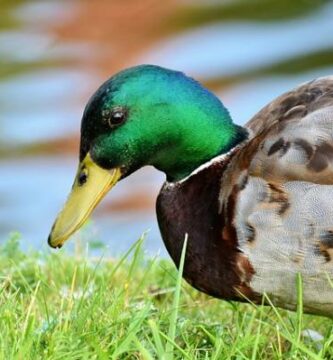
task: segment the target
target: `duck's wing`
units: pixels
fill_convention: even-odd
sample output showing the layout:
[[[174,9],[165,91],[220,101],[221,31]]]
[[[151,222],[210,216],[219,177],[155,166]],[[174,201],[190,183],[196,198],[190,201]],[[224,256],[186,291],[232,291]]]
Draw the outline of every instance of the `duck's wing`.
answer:
[[[246,125],[252,133],[253,138],[248,145],[248,149],[244,149],[243,155],[247,156],[248,162],[249,174],[275,182],[281,183],[292,180],[305,181],[320,184],[333,184],[333,76],[315,80],[305,84],[279,97],[264,108]]]
[[[221,206],[228,207],[235,203],[232,222],[236,231],[239,250],[246,255],[255,272],[248,285],[258,294],[267,293],[277,305],[289,308],[295,308],[297,304],[296,280],[298,272],[302,275],[305,311],[333,316],[333,281],[328,279],[333,279],[333,77],[327,77],[305,84],[294,90],[283,95],[261,110],[247,125],[252,134],[250,139],[235,156],[228,169],[229,194],[224,193],[222,182],[222,199],[226,199]]]

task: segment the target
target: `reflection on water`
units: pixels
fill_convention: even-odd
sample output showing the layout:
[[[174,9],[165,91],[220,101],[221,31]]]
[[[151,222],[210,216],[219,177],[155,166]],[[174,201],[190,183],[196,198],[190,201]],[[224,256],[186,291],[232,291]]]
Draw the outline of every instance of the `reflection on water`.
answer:
[[[155,48],[143,56],[144,60],[153,63],[158,63],[164,66],[179,69],[190,73],[194,76],[200,77],[205,79],[218,76],[228,76],[252,70],[279,62],[292,57],[333,47],[333,39],[332,35],[333,27],[333,2],[310,15],[296,20],[283,20],[270,23],[238,22],[223,24],[216,24],[189,31],[164,42],[158,43]]]
[[[229,109],[231,109],[231,114],[236,123],[244,124],[262,108],[273,99],[284,92],[294,88],[299,85],[311,79],[317,78],[329,74],[333,74],[333,63],[332,66],[327,68],[322,68],[316,71],[306,72],[301,74],[285,76],[275,76],[259,77],[254,80],[246,82],[245,81],[238,85],[233,86],[230,90],[221,92],[220,97],[224,99],[224,102]],[[248,95],[254,93],[252,96]]]
[[[324,1],[312,11],[296,11],[293,3],[293,13],[303,15],[291,19],[290,14],[262,22],[246,16],[246,8],[237,5],[226,22],[226,13],[221,12],[221,19],[214,17],[214,23],[192,20],[198,26],[189,29],[188,24],[173,26],[179,12],[191,16],[193,8],[205,10],[208,3],[211,12],[215,6],[221,7],[220,2],[191,0],[153,6],[151,0],[143,0],[140,6],[128,1],[129,20],[137,13],[147,15],[147,8],[162,17],[158,20],[148,15],[143,26],[154,30],[154,36],[149,36],[139,28],[136,34],[133,22],[128,31],[123,7],[113,2],[103,2],[102,12],[85,17],[87,24],[81,21],[82,14],[92,11],[88,1],[36,1],[28,3],[18,0],[14,2],[7,0],[0,7],[6,15],[5,20],[0,26],[0,220],[0,241],[4,241],[10,231],[21,231],[25,246],[46,247],[46,240],[50,227],[70,188],[77,165],[78,133],[81,115],[86,101],[105,76],[129,64],[148,62],[181,70],[206,82],[215,89],[230,110],[236,122],[243,124],[271,99],[304,81],[333,72],[333,3]],[[119,184],[97,211],[88,232],[89,236],[110,245],[113,254],[122,252],[146,230],[151,229],[146,246],[152,254],[163,248],[154,213],[154,199],[165,176],[149,168],[145,168]],[[229,7],[241,0],[224,2]],[[110,22],[113,29],[119,27],[120,31],[110,33]],[[121,55],[123,63],[119,65]]]
[[[3,147],[6,143],[20,145],[23,143],[27,143],[46,140],[57,137],[61,137],[65,134],[77,132],[79,128],[82,111],[82,105],[78,103],[84,87],[90,87],[92,83],[96,84],[93,77],[74,70],[66,69],[60,70],[50,69],[37,72],[35,71],[15,76],[0,82],[1,125],[2,129],[1,142]],[[13,126],[15,124],[20,126]]]

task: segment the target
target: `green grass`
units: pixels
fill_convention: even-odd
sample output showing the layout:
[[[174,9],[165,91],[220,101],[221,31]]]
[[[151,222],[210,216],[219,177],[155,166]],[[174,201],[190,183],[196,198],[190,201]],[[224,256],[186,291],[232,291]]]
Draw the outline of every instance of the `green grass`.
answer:
[[[1,276],[0,291],[0,359],[201,359],[328,359],[333,357],[332,320],[302,314],[301,279],[298,279],[299,309],[295,313],[273,308],[226,302],[211,298],[193,289],[183,281],[171,262],[159,259],[145,259],[141,250],[143,238],[139,240],[122,259],[113,260],[105,257],[99,259],[71,256],[62,251],[49,254],[34,252],[26,254],[20,251],[17,236],[13,236],[0,250],[0,272]],[[304,329],[314,329],[324,336],[324,341],[316,342],[302,335]]]

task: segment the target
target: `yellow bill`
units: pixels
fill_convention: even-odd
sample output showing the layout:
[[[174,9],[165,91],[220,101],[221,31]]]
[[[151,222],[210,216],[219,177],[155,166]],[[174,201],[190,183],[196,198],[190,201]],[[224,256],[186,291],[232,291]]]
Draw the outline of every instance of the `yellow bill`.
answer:
[[[121,176],[121,172],[120,168],[115,168],[110,170],[106,170],[100,167],[92,161],[89,152],[84,159],[79,165],[78,171],[70,194],[63,209],[59,214],[53,226],[47,242],[52,247],[61,247],[66,240],[77,230],[82,226],[94,209],[106,194],[117,182]]]

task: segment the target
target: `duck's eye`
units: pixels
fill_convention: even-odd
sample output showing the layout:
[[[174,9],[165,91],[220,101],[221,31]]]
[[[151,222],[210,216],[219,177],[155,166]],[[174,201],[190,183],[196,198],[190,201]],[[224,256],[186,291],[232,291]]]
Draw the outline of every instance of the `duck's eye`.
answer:
[[[117,107],[109,111],[105,111],[103,115],[105,119],[110,127],[114,127],[119,125],[123,123],[126,119],[127,115],[127,110],[121,107]]]

